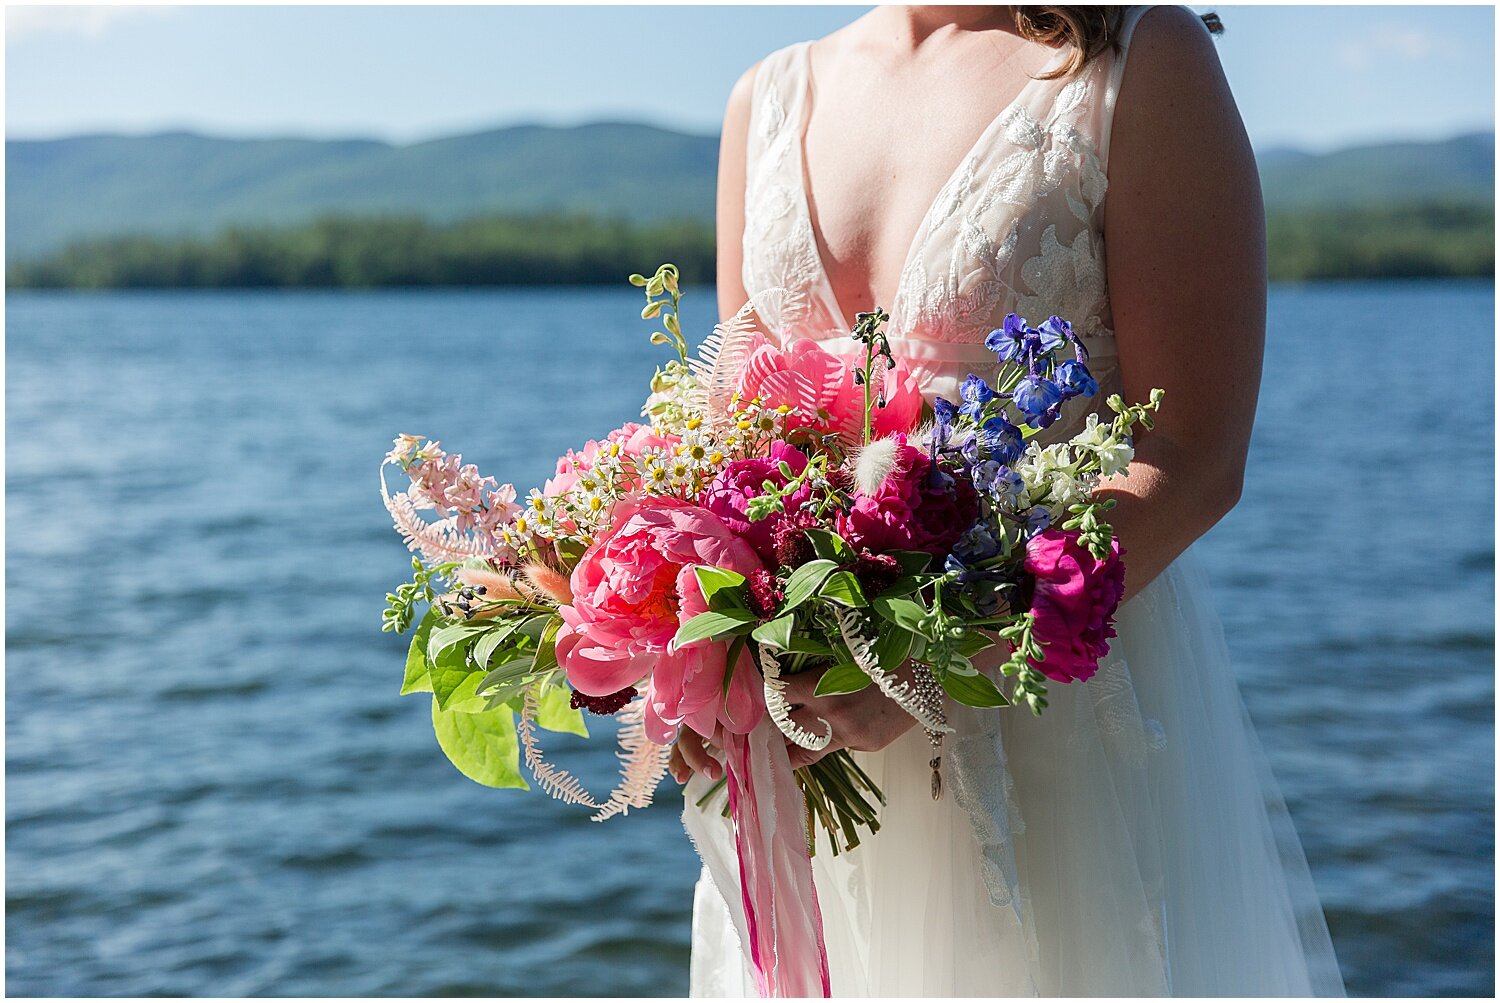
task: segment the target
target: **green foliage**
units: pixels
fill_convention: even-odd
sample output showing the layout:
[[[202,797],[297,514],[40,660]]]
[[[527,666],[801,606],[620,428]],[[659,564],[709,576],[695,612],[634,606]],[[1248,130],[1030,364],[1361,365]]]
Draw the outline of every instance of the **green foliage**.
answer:
[[[1384,203],[1370,206],[1272,211],[1267,220],[1268,266],[1271,280],[1298,280],[1493,276],[1495,237],[1492,202],[1425,202],[1421,203]]]
[[[432,708],[432,723],[440,746],[456,768],[472,780],[489,787],[525,789],[529,787],[521,775],[519,763],[519,745],[512,711],[505,707],[468,714],[453,708],[443,710],[435,697]]]
[[[329,217],[291,228],[231,228],[209,238],[132,236],[75,243],[45,258],[12,262],[6,280],[11,288],[266,288],[488,286],[617,283],[638,261],[674,258],[681,282],[704,283],[714,279],[714,236],[711,224],[692,222],[631,223],[580,216],[490,217],[449,224],[434,224],[415,217]]]

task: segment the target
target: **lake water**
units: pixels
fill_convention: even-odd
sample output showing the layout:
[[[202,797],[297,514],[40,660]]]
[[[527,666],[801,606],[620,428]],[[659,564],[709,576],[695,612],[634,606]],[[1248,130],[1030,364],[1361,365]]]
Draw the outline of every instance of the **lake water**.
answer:
[[[7,302],[7,989],[14,995],[641,995],[685,994],[694,859],[668,788],[654,809],[602,827],[544,795],[484,790],[453,771],[432,739],[425,697],[397,697],[405,640],[379,633],[383,593],[403,579],[408,559],[379,502],[375,469],[395,432],[430,433],[501,479],[537,483],[564,449],[631,416],[659,352],[647,346],[634,289],[575,291],[12,295]],[[1201,542],[1249,706],[1299,825],[1352,994],[1493,994],[1493,285],[1483,283],[1321,285],[1273,289],[1265,386],[1243,503]],[[598,788],[613,771],[608,742],[587,751],[557,747]],[[693,291],[686,319],[706,331],[713,293]]]

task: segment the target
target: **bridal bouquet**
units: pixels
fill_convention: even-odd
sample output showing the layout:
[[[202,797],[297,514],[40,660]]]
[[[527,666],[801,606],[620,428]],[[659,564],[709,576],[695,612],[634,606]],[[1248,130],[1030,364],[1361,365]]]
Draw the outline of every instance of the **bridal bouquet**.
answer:
[[[914,377],[890,351],[879,310],[857,318],[855,356],[835,355],[809,339],[779,345],[757,329],[749,305],[691,356],[680,326],[678,272],[668,264],[651,277],[631,277],[647,294],[642,317],[662,322],[652,339],[677,353],[654,377],[641,417],[559,458],[553,478],[523,497],[424,436],[401,435],[386,460],[410,478],[405,490],[381,492],[414,557],[414,579],[387,596],[386,630],[414,630],[402,693],[430,692],[438,743],[461,772],[492,787],[525,787],[521,762],[544,791],[608,818],[648,804],[666,769],[668,746],[683,727],[711,740],[725,755],[726,812],[733,820],[754,964],[766,994],[826,995],[827,975],[809,860],[820,828],[836,854],[878,828],[881,793],[845,751],[793,771],[786,744],[823,750],[833,736],[797,725],[784,694],[788,674],[819,669],[818,694],[851,693],[873,684],[921,723],[932,743],[933,797],[940,797],[944,697],[972,707],[1045,709],[1047,683],[1086,680],[1106,653],[1125,572],[1096,481],[1128,469],[1133,425],[1149,427],[1162,393],[1140,406],[1110,398],[1111,421],[1093,416],[1073,440],[1042,447],[1031,438],[1057,421],[1067,400],[1098,393],[1083,344],[1058,316],[1034,328],[1014,314],[985,341],[997,358],[991,378],[970,375],[956,403],[938,398],[928,411]],[[587,733],[582,712],[617,718],[622,778],[612,794],[597,800],[541,752],[539,730]],[[998,672],[981,672],[973,658],[998,644]]]

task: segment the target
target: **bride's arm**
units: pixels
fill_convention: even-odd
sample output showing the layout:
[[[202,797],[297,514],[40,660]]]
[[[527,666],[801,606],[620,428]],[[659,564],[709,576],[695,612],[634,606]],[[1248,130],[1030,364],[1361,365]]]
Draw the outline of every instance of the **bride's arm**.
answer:
[[[1128,477],[1113,478],[1102,485],[1119,504],[1109,515],[1127,552],[1127,598],[1143,588],[1238,502],[1260,380],[1266,312],[1265,225],[1259,180],[1252,150],[1209,35],[1187,10],[1163,6],[1145,15],[1135,32],[1116,109],[1108,167],[1105,230],[1108,283],[1126,401],[1145,401],[1154,386],[1167,391],[1154,431],[1141,433]]]
[[[717,291],[720,316],[724,319],[732,318],[749,297],[743,287],[742,271],[745,206],[747,140],[753,83],[757,67],[752,65],[735,84],[727,105],[722,129],[718,169],[716,211]]]

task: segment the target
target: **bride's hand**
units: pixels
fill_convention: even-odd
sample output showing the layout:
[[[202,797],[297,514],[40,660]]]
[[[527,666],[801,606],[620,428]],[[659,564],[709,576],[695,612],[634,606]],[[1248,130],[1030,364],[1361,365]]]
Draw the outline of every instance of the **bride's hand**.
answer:
[[[703,774],[711,780],[720,780],[723,776],[723,765],[716,756],[714,747],[695,732],[683,725],[672,748],[669,761],[669,772],[680,783],[686,783],[695,772]]]
[[[833,739],[822,750],[812,751],[788,742],[788,750],[793,768],[806,766],[839,749],[867,752],[882,750],[917,724],[915,719],[872,684],[853,694],[814,696],[814,690],[824,670],[808,670],[787,676],[786,699],[793,709],[791,716],[796,723],[815,735],[823,735],[831,726]],[[895,674],[905,677],[906,665]]]

